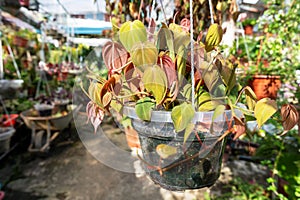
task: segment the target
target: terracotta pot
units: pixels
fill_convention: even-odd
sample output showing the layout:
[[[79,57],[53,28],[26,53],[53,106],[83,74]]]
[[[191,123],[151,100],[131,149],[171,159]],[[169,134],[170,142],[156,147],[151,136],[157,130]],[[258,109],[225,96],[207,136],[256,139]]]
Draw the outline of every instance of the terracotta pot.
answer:
[[[253,26],[248,25],[244,27],[245,34],[248,35],[253,35]]]
[[[280,76],[264,75],[254,75],[250,81],[249,82],[250,87],[252,88],[258,99],[259,100],[263,98],[268,97],[272,99],[276,99],[277,97],[277,93],[280,87],[281,87],[281,83]]]

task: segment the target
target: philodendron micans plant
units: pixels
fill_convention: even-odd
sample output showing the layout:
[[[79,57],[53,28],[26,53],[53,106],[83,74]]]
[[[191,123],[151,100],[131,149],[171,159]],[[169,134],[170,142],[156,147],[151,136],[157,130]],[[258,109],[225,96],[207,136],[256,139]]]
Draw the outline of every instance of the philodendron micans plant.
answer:
[[[185,138],[189,136],[192,126],[191,122],[196,112],[213,111],[213,119],[227,110],[232,110],[232,118],[227,120],[234,123],[226,133],[235,133],[237,138],[246,131],[246,119],[256,120],[259,128],[276,113],[278,109],[275,101],[270,99],[262,99],[258,101],[250,87],[241,87],[236,81],[235,66],[221,54],[219,44],[222,39],[223,32],[219,24],[212,24],[205,35],[201,33],[196,40],[191,42],[189,24],[189,19],[184,19],[180,25],[172,23],[168,25],[163,23],[156,33],[153,22],[147,29],[141,21],[129,21],[120,26],[118,41],[111,41],[105,44],[102,51],[104,62],[109,71],[107,79],[91,72],[88,76],[90,80],[89,86],[86,92],[91,101],[87,104],[87,113],[96,131],[104,116],[105,112],[115,111],[121,113],[124,105],[133,106],[140,120],[151,121],[151,110],[161,110],[170,111],[176,133],[185,131]],[[286,105],[281,108],[281,113],[284,129],[289,130],[297,123],[298,113],[292,105]],[[241,106],[242,99],[245,103]],[[191,57],[193,51],[193,60]]]

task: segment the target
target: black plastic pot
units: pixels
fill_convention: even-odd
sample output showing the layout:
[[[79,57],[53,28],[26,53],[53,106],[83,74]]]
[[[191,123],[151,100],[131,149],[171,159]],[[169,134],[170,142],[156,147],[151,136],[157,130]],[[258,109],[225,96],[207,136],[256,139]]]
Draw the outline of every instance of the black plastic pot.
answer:
[[[132,124],[135,130],[138,132],[143,156],[144,169],[153,181],[165,189],[179,191],[190,189],[195,189],[212,186],[216,181],[219,178],[221,167],[223,152],[225,144],[224,139],[218,142],[219,137],[227,130],[227,124],[224,116],[221,116],[214,121],[213,128],[214,132],[212,134],[210,131],[211,120],[213,112],[197,112],[194,119],[195,129],[184,146],[183,143],[183,133],[176,133],[171,118],[171,113],[166,111],[153,111],[150,123],[139,119],[136,114],[134,108],[129,107],[125,107],[122,112],[132,119]],[[159,144],[166,144],[176,148],[177,150],[176,154],[164,159],[161,158],[157,152],[156,149]],[[196,134],[200,137],[200,141],[197,139]],[[228,120],[230,112],[227,112]]]
[[[53,105],[43,104],[37,104],[33,107],[37,110],[39,114],[39,116],[43,117],[50,116],[52,115],[52,111],[54,107]]]

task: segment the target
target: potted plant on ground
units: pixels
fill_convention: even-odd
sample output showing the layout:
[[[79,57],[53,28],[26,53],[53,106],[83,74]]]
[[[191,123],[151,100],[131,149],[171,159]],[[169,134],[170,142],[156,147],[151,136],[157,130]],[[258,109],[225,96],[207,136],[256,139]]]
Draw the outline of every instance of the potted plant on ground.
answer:
[[[223,150],[224,138],[231,133],[236,133],[235,138],[239,137],[245,130],[246,119],[252,119],[257,121],[259,128],[278,110],[275,101],[268,99],[256,100],[256,96],[249,87],[241,88],[236,81],[235,70],[236,66],[223,57],[218,47],[222,37],[222,28],[217,24],[211,25],[207,32],[205,42],[201,42],[201,35],[197,41],[190,41],[189,28],[172,23],[168,25],[163,24],[157,34],[149,33],[141,21],[125,22],[119,30],[119,39],[121,44],[113,41],[106,44],[102,51],[105,64],[109,71],[109,75],[107,80],[93,73],[89,75],[90,82],[87,90],[82,86],[87,95],[91,100],[87,106],[87,113],[96,131],[104,117],[104,113],[112,109],[130,118],[134,129],[138,132],[143,156],[144,168],[154,182],[169,190],[182,190],[199,188],[212,185],[218,178],[220,173]],[[298,123],[293,114],[283,117],[283,122],[290,121],[288,129]],[[246,96],[246,105],[241,107],[242,95]],[[293,112],[285,106],[281,108],[288,113]]]
[[[297,45],[295,45],[295,41],[299,36],[299,23],[297,23],[299,15],[299,11],[300,3],[297,1],[291,1],[289,4],[285,2],[280,2],[273,0],[268,2],[268,8],[258,20],[258,26],[263,35],[254,40],[259,41],[259,45],[254,49],[257,53],[257,59],[253,60],[252,66],[248,72],[253,75],[254,75],[250,84],[259,99],[267,96],[273,99],[277,98],[277,92],[281,85],[281,82],[285,83],[290,81],[295,74],[295,70],[293,67],[296,57],[292,55],[297,51]],[[256,83],[262,79],[263,83]],[[256,85],[260,87],[258,89],[254,88]]]
[[[254,18],[249,18],[245,19],[242,23],[242,24],[244,28],[245,34],[248,35],[253,35],[253,28],[256,23],[256,19]]]

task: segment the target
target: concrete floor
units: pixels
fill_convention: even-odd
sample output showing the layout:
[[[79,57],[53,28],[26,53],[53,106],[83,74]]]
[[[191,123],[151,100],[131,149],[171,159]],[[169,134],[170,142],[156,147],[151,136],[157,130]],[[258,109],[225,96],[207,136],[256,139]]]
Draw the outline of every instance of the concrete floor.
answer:
[[[15,155],[11,155],[7,160],[0,168],[0,183],[6,183],[5,189],[6,195],[5,200],[14,199],[30,200],[35,199],[57,199],[61,200],[68,199],[75,199],[93,200],[95,199],[106,200],[181,200],[204,199],[205,195],[212,195],[217,196],[224,193],[223,185],[227,185],[233,176],[253,178],[253,175],[262,179],[266,176],[263,167],[242,161],[225,162],[222,168],[222,173],[216,184],[210,188],[181,192],[172,192],[162,189],[151,181],[147,177],[139,168],[141,163],[136,157],[132,156],[126,143],[125,136],[119,129],[110,124],[101,127],[105,134],[101,135],[92,133],[92,127],[84,124],[85,120],[79,117],[75,122],[77,129],[67,130],[63,132],[51,146],[50,151],[46,154],[36,154],[25,152]],[[103,141],[103,137],[108,138],[111,143],[118,146],[121,150],[120,153],[110,150]],[[132,170],[140,173],[129,173],[124,171],[130,171]],[[122,165],[122,158],[127,159]],[[111,162],[110,158],[116,160]],[[71,130],[71,137],[68,136]]]

